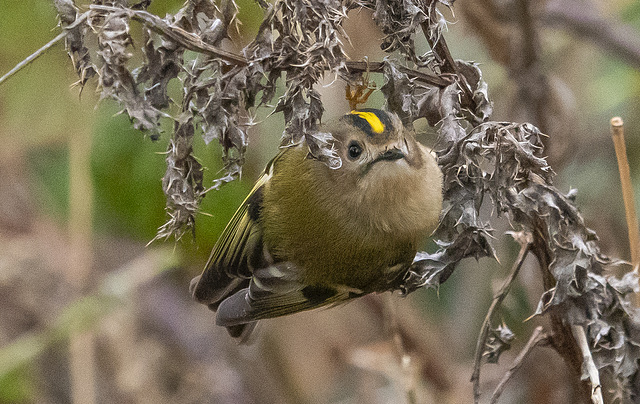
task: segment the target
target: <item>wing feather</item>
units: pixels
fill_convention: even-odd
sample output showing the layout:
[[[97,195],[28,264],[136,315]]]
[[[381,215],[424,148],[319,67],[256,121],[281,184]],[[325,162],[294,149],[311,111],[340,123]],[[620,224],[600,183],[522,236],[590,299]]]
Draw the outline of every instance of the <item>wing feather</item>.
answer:
[[[298,277],[300,271],[291,262],[280,262],[255,271],[247,287],[243,288],[224,300],[219,306],[216,321],[218,325],[232,327],[240,324],[251,323],[261,319],[277,317],[311,309],[338,304],[360,295],[361,291],[333,288],[335,287],[302,284]]]
[[[208,305],[215,310],[223,299],[248,285],[248,280],[252,275],[251,263],[257,262],[262,254],[262,229],[258,217],[262,200],[262,194],[263,188],[271,178],[273,165],[282,153],[282,151],[271,161],[248,195],[244,200],[227,225],[213,248],[208,261],[202,274],[192,280],[190,289],[194,298],[200,302]]]

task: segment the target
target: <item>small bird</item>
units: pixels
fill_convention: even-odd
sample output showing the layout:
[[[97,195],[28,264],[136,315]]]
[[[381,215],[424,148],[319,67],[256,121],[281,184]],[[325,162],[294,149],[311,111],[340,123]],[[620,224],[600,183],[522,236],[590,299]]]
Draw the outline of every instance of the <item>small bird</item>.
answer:
[[[244,342],[258,321],[320,307],[335,305],[366,294],[397,289],[413,260],[420,241],[431,234],[438,223],[442,202],[442,174],[431,152],[417,141],[413,132],[404,127],[397,115],[376,109],[364,109],[352,112],[331,123],[319,126],[319,131],[332,134],[333,149],[343,162],[337,169],[311,157],[305,143],[285,148],[267,165],[264,172],[222,233],[214,248],[202,274],[192,280],[190,290],[195,299],[217,312],[216,323],[227,328],[231,336]]]

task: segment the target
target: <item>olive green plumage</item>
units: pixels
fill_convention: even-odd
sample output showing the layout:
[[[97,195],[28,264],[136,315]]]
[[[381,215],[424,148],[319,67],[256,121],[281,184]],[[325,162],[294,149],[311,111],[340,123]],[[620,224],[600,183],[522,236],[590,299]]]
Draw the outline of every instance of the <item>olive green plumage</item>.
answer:
[[[333,148],[343,164],[337,169],[310,157],[306,145],[302,144],[284,149],[275,157],[221,235],[201,276],[192,281],[193,297],[217,311],[217,323],[227,327],[233,336],[246,338],[258,319],[274,317],[337,303],[371,292],[381,292],[397,288],[413,259],[420,241],[430,234],[437,225],[442,202],[442,175],[431,153],[416,141],[414,134],[403,127],[397,116],[378,110],[367,109],[353,112],[318,129],[333,136]]]

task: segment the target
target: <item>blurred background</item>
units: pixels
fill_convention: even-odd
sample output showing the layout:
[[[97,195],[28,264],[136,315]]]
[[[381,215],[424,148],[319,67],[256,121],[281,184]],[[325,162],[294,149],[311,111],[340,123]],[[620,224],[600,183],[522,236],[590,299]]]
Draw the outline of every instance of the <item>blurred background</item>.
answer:
[[[161,181],[169,131],[156,143],[134,129],[111,100],[99,101],[93,78],[80,94],[75,73],[61,42],[0,87],[0,403],[460,403],[472,401],[470,378],[477,335],[493,295],[508,273],[519,246],[503,232],[508,225],[496,220],[495,246],[502,265],[487,259],[464,262],[439,290],[421,290],[405,298],[388,294],[366,297],[338,308],[309,312],[263,322],[252,346],[238,346],[214,321],[214,314],[189,298],[189,280],[201,272],[215,240],[268,161],[276,152],[284,124],[281,114],[270,116],[267,108],[258,113],[260,124],[249,130],[250,144],[242,180],[207,194],[197,221],[195,238],[149,242],[166,219]],[[588,225],[599,234],[603,253],[628,260],[629,250],[616,161],[609,130],[611,116],[624,118],[631,174],[636,180],[636,200],[640,198],[640,3],[634,0],[588,1],[469,0],[456,3],[455,15],[445,11],[451,23],[445,35],[454,57],[480,63],[495,109],[493,120],[532,122],[549,135],[547,154],[557,176],[555,185],[565,192],[577,187],[578,203]],[[0,76],[58,34],[56,11],[48,0],[0,1]],[[546,323],[544,317],[523,321],[534,312],[543,289],[535,260],[529,260],[524,267],[499,316],[516,334],[513,349],[482,369],[483,403],[489,396],[535,327]],[[537,348],[510,382],[501,399],[501,403],[567,403],[574,397],[568,369],[550,348]],[[349,13],[347,50],[351,59],[381,61],[380,37],[369,12],[356,10]],[[238,0],[241,31],[225,44],[236,52],[250,41],[262,19],[262,11],[252,0]],[[321,87],[327,118],[348,112],[343,83],[328,76]],[[195,154],[206,168],[206,184],[220,176],[220,151],[216,144],[208,146],[198,137]],[[182,0],[152,0],[149,11],[162,17],[181,8]],[[435,131],[419,120],[416,124],[426,145],[434,145]],[[403,367],[395,336],[400,335],[410,359]],[[381,107],[384,99],[377,91],[366,106]],[[141,26],[132,23],[134,45]],[[427,43],[418,36],[417,47],[426,51]],[[371,76],[381,86],[381,75]]]

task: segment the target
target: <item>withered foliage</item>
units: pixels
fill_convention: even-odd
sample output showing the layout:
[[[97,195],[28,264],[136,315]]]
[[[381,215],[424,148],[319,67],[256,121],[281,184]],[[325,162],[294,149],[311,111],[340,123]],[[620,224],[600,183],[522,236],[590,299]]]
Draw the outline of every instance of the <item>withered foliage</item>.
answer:
[[[492,330],[486,342],[486,348],[484,355],[488,363],[497,363],[500,356],[503,351],[508,350],[511,346],[511,342],[515,339],[515,334],[505,325],[503,324]]]
[[[585,380],[587,376],[580,350],[570,331],[572,326],[582,327],[587,336],[591,356],[603,375],[608,375],[618,398],[627,403],[638,399],[637,378],[640,343],[637,312],[628,300],[638,289],[638,278],[631,272],[619,280],[606,269],[620,263],[600,254],[595,233],[587,228],[574,202],[575,190],[566,195],[553,186],[553,172],[544,158],[540,132],[534,125],[489,121],[491,105],[480,69],[472,62],[452,60],[442,35],[447,22],[440,11],[452,7],[453,1],[421,0],[292,0],[258,1],[265,16],[257,34],[240,55],[224,51],[220,45],[234,26],[237,8],[232,0],[217,5],[209,0],[189,0],[178,13],[161,18],[143,10],[145,3],[130,7],[125,0],[96,0],[82,16],[71,0],[55,0],[63,26],[70,26],[66,45],[82,84],[97,73],[103,96],[118,100],[136,127],[158,139],[161,118],[173,120],[173,129],[167,152],[167,169],[163,183],[170,220],[158,232],[158,237],[180,236],[194,224],[198,206],[206,191],[239,177],[247,144],[246,131],[258,106],[270,107],[279,86],[285,90],[272,109],[283,114],[286,125],[282,141],[283,146],[306,140],[312,156],[336,168],[342,163],[330,149],[327,134],[316,132],[323,113],[322,101],[314,86],[325,73],[349,81],[360,72],[349,67],[342,43],[342,24],[351,8],[368,8],[385,36],[380,47],[391,54],[382,63],[386,108],[398,114],[408,127],[422,117],[439,130],[439,162],[445,177],[444,213],[435,237],[440,248],[435,253],[419,253],[409,274],[397,288],[408,293],[426,285],[436,287],[446,280],[462,258],[494,256],[489,219],[481,217],[483,203],[491,202],[495,214],[507,216],[515,230],[530,233],[532,241],[526,246],[540,261],[542,283],[546,289],[535,314],[551,316],[550,343]],[[208,187],[204,184],[203,169],[193,155],[193,138],[199,132],[207,143],[217,140],[222,147],[225,175]],[[498,326],[483,343],[485,357],[494,363],[514,338],[506,326]],[[167,92],[169,82],[176,79],[183,85],[179,114],[168,115],[172,101]],[[136,50],[131,39],[132,20],[139,22],[145,42]],[[433,50],[417,55],[414,45],[415,35],[425,35]],[[138,66],[132,66],[132,52],[140,50],[145,60]],[[90,51],[88,36],[95,36],[97,48]],[[427,73],[440,81],[419,79]]]

